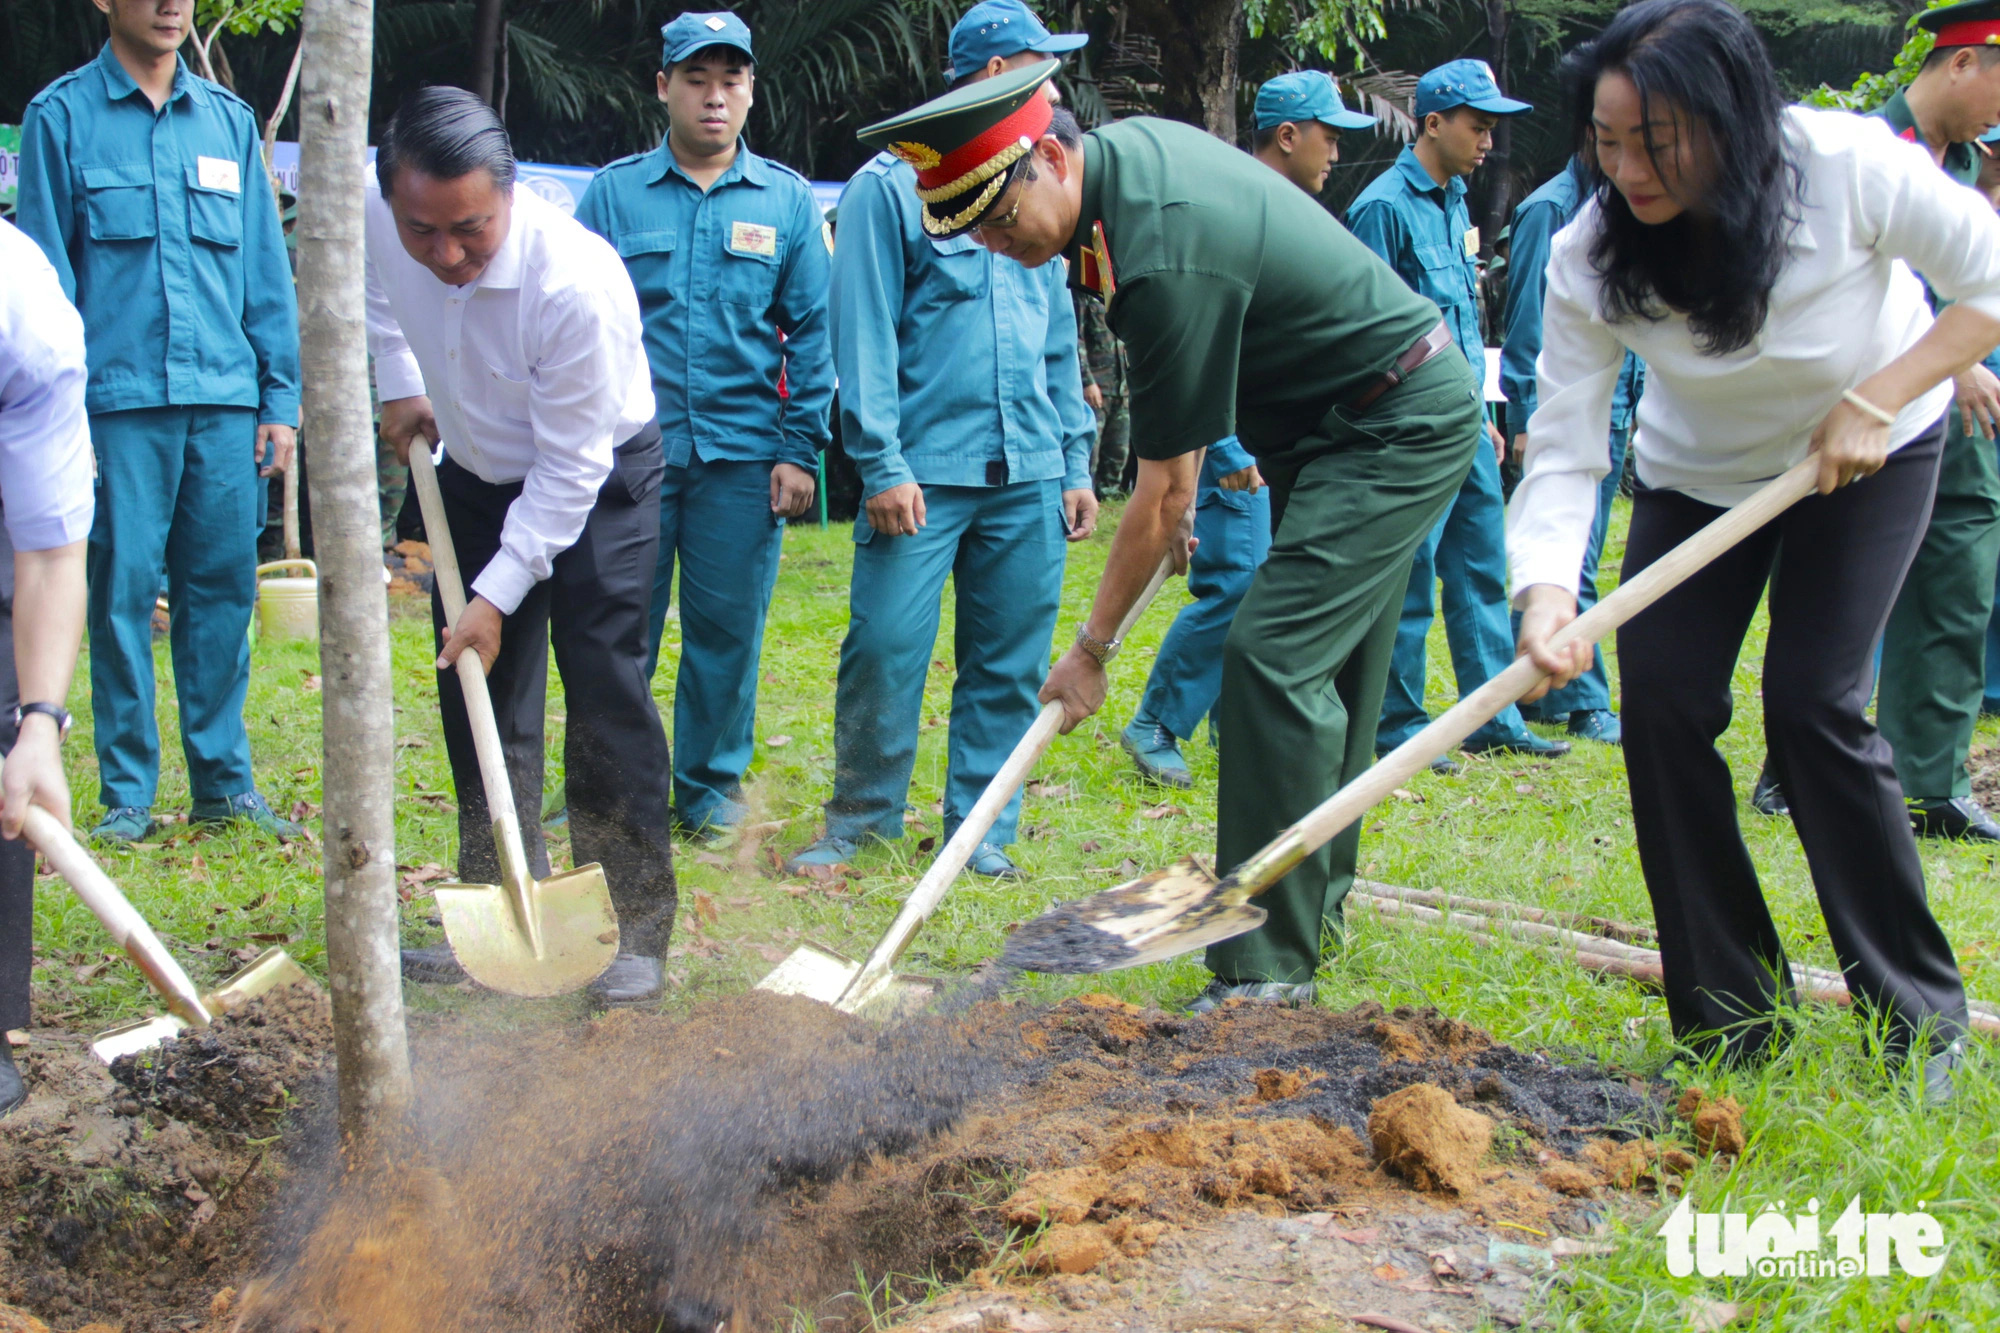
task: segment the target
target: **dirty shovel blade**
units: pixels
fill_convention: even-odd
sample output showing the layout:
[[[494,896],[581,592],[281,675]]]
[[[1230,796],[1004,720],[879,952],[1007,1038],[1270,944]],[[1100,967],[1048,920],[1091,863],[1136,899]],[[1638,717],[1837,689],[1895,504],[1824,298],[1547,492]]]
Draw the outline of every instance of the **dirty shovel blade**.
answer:
[[[1060,904],[1016,930],[1007,941],[1002,960],[1005,965],[1033,972],[1073,974],[1111,971],[1166,959],[1243,933],[1263,923],[1267,913],[1230,892],[1232,880],[1218,881],[1205,864],[1190,858],[1084,899]]]
[[[847,991],[863,965],[827,947],[809,943],[796,949],[758,983],[757,989],[785,995],[797,995],[834,1006],[844,1012],[889,1017],[919,1009],[942,990],[942,983],[933,978],[888,973],[861,995],[849,995]]]
[[[214,1016],[236,1012],[255,999],[285,987],[304,986],[319,989],[309,974],[282,948],[272,947],[225,980],[216,990],[201,997],[205,1008]],[[113,1026],[98,1034],[91,1042],[92,1052],[107,1065],[121,1056],[145,1050],[180,1035],[191,1026],[186,1020],[170,1014],[129,1021]]]
[[[451,947],[459,963],[473,979],[489,989],[525,997],[549,997],[579,989],[598,977],[617,956],[619,939],[618,923],[601,865],[593,863],[538,881],[529,880],[530,911],[540,928],[540,951],[527,932],[507,892],[499,885],[442,884],[433,891]]]

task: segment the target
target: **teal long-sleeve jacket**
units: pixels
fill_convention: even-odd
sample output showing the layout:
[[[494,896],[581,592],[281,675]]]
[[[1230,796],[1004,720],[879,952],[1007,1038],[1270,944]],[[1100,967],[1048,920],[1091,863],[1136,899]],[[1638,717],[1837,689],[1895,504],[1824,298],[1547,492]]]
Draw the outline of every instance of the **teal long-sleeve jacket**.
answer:
[[[1453,338],[1477,373],[1483,373],[1483,341],[1479,320],[1476,264],[1468,241],[1470,226],[1464,178],[1454,177],[1442,186],[1434,182],[1412,148],[1404,147],[1394,164],[1366,186],[1349,207],[1345,222],[1352,233],[1390,265],[1412,290],[1436,303],[1449,325]]]
[[[990,254],[968,236],[936,244],[922,231],[910,166],[884,153],[866,165],[848,182],[839,206],[830,303],[844,451],[857,463],[866,497],[906,482],[959,486],[990,485],[989,465],[1004,460],[1008,483],[1061,478],[1064,490],[1087,489],[1096,418],[1083,399],[1077,356],[1077,327],[1064,264],[1054,262],[1033,270]]]
[[[1507,431],[1510,437],[1524,432],[1537,404],[1536,362],[1541,346],[1547,263],[1552,239],[1576,214],[1587,195],[1581,162],[1574,157],[1563,171],[1530,194],[1515,210],[1510,227],[1509,277],[1504,312],[1505,335],[1501,359],[1501,388],[1507,400]],[[1610,428],[1615,432],[1628,431],[1644,386],[1645,364],[1628,351],[1614,393]]]
[[[256,408],[260,424],[298,425],[300,375],[295,291],[274,196],[264,168],[255,116],[243,101],[178,62],[173,91],[157,112],[106,45],[95,61],[54,81],[31,101],[24,118],[16,223],[41,245],[84,320],[89,369],[86,404],[91,413],[169,406],[234,406]]]
[[[705,192],[682,172],[665,141],[657,149],[612,162],[595,176],[577,207],[575,218],[617,247],[637,291],[667,463],[686,467],[692,453],[705,462],[783,461],[811,472],[828,441],[833,378],[826,317],[828,274],[827,231],[809,185],[799,174],[740,145],[735,161]]]

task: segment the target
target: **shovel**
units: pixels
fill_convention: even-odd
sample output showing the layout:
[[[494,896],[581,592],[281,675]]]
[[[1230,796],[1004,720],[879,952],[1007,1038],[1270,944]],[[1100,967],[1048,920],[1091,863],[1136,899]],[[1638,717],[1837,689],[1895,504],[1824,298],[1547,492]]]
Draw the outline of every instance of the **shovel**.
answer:
[[[599,976],[618,954],[618,921],[601,865],[591,863],[539,882],[531,878],[482,661],[476,652],[464,652],[455,660],[478,757],[503,882],[499,885],[438,884],[433,891],[453,954],[471,978],[490,989],[519,996],[548,997],[577,990]],[[410,464],[430,544],[435,578],[448,623],[454,625],[465,609],[464,592],[431,456],[420,442],[410,453]]]
[[[828,948],[811,944],[799,947],[760,982],[758,988],[777,993],[801,995],[833,1005],[840,1012],[854,1013],[879,1000],[886,1011],[894,1014],[915,1007],[936,993],[941,984],[934,979],[903,976],[892,972],[895,963],[943,898],[1004,807],[1020,787],[1059,730],[1065,712],[1059,700],[1046,704],[905,902],[899,914],[865,961],[859,964]],[[1122,640],[1135,625],[1172,572],[1171,558],[1163,560],[1114,636]]]
[[[72,888],[164,1001],[170,1013],[118,1024],[93,1039],[92,1051],[107,1064],[121,1055],[146,1049],[191,1027],[207,1028],[214,1016],[232,1012],[256,997],[286,985],[314,983],[283,949],[271,948],[227,980],[217,991],[203,995],[123,893],[54,815],[37,806],[29,807],[22,835]]]
[[[1405,782],[1547,677],[1524,655],[1287,829],[1222,880],[1193,857],[1085,899],[1057,906],[1014,932],[1004,949],[1002,963],[1024,970],[1048,973],[1098,973],[1158,961],[1243,934],[1261,925],[1268,914],[1251,901]],[[1815,489],[1819,459],[1809,456],[1674,549],[1552,636],[1552,646],[1596,642]]]

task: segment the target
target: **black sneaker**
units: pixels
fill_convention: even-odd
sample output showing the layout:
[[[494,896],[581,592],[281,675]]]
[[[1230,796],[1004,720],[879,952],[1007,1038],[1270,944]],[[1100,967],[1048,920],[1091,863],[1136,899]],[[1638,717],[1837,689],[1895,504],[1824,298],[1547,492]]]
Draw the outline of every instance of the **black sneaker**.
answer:
[[[1985,812],[1974,797],[1946,799],[1911,799],[1906,802],[1913,830],[1920,837],[2000,843],[2000,826]]]
[[[11,1044],[6,1039],[4,1033],[0,1033],[0,1117],[4,1117],[20,1106],[27,1098],[26,1086],[12,1055]]]
[[[1777,779],[1767,764],[1760,771],[1751,795],[1751,805],[1758,813],[1770,816],[1788,816],[1790,812],[1788,802]]]

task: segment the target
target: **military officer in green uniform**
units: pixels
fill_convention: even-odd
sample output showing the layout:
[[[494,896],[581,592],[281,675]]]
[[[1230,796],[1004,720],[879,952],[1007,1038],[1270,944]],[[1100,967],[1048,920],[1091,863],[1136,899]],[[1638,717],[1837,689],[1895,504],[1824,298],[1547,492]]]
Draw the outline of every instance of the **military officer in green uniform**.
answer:
[[[1234,433],[1273,490],[1274,540],[1226,639],[1222,692],[1218,863],[1231,868],[1372,762],[1375,725],[1413,552],[1446,510],[1471,465],[1481,414],[1478,386],[1438,312],[1306,194],[1254,159],[1188,125],[1139,116],[1082,135],[1073,118],[1038,95],[1052,61],[961,90],[861,132],[864,140],[912,161],[927,228],[937,235],[965,234],[1031,268],[1066,258],[1072,283],[1106,298],[1109,327],[1127,346],[1138,475],[1091,609],[1040,694],[1063,702],[1071,728],[1101,707],[1118,625],[1171,545],[1182,545],[1206,447]],[[1265,894],[1266,925],[1207,951],[1214,978],[1198,1005],[1236,996],[1308,1003],[1324,935],[1336,932],[1356,861],[1359,828],[1350,828]]]
[[[1986,629],[1994,607],[1996,568],[2000,568],[2000,466],[1993,439],[2000,416],[2000,379],[1981,364],[1957,378],[1956,409],[1948,414],[1939,480],[1927,530],[1883,633],[1876,722],[1893,750],[1897,773],[1918,836],[2000,841],[2000,827],[1973,799],[1967,761],[1985,686]],[[1969,187],[1977,187],[1981,153],[1974,143],[2000,123],[2000,0],[1967,0],[1927,11],[1917,21],[1937,38],[1913,82],[1874,111],[1903,139],[1926,149],[1944,172]],[[1787,806],[1768,768],[1756,784],[1755,803],[1765,813],[1783,813]]]

